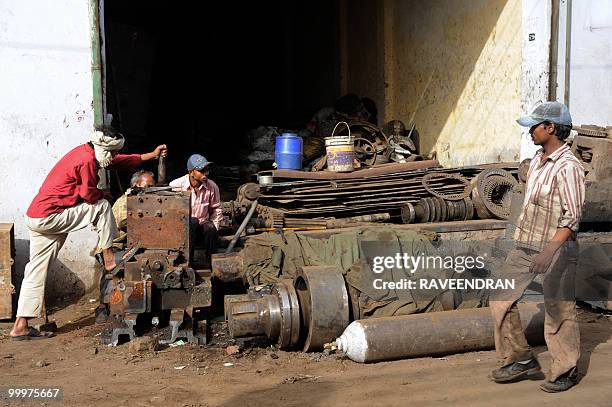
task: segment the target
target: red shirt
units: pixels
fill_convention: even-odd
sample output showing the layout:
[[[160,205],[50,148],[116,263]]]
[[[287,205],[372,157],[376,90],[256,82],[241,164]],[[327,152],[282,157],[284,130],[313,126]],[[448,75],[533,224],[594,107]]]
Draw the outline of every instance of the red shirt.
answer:
[[[52,214],[62,212],[65,208],[73,206],[81,202],[93,204],[102,198],[102,191],[96,187],[99,180],[98,173],[99,166],[95,157],[94,149],[88,144],[84,144],[75,148],[62,157],[49,173],[27,211],[27,216],[31,218],[44,218]],[[113,170],[126,171],[135,170],[141,166],[141,159],[139,154],[118,154],[107,168]]]

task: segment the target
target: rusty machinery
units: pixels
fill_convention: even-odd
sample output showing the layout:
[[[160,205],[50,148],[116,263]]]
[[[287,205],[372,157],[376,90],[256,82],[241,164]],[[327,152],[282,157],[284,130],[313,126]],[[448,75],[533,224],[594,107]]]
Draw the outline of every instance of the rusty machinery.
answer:
[[[136,328],[159,324],[160,328],[168,324],[169,328],[161,339],[162,343],[172,343],[179,337],[184,337],[193,342],[204,344],[206,340],[206,321],[202,318],[207,307],[211,307],[211,274],[209,270],[198,269],[192,260],[192,245],[190,233],[190,194],[181,192],[170,192],[167,187],[137,189],[127,198],[128,246],[129,251],[123,268],[113,275],[113,286],[110,305],[111,321],[103,335],[103,342],[116,344],[122,334],[132,339],[136,333]]]
[[[612,200],[612,161],[610,157],[612,153],[612,126],[606,127],[590,126],[577,126],[573,128],[577,133],[572,142],[572,150],[577,157],[581,159],[587,174],[585,180],[585,201],[582,222],[612,222],[612,208],[610,204]]]
[[[300,269],[293,280],[285,279],[271,287],[258,288],[253,286],[246,295],[226,295],[224,301],[226,318],[230,334],[233,338],[264,336],[275,342],[281,349],[300,348],[304,351],[322,350],[324,344],[338,337],[349,323],[349,300],[347,288],[341,271],[331,266],[305,266]]]
[[[492,218],[509,219],[511,208],[512,192],[514,187],[518,185],[518,182],[512,174],[506,170],[491,168],[483,171],[472,180],[472,199],[477,215],[482,219]]]

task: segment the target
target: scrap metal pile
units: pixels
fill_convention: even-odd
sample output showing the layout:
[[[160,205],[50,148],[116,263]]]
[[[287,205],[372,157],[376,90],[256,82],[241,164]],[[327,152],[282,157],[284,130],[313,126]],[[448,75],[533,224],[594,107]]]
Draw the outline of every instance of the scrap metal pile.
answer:
[[[477,308],[358,320],[351,322],[356,314],[351,308],[355,301],[347,290],[341,271],[332,266],[305,266],[300,269],[293,280],[285,279],[279,283],[269,286],[251,288],[247,294],[225,296],[225,314],[230,335],[234,338],[266,337],[282,349],[300,349],[305,352],[322,350],[326,347],[336,348],[346,353],[348,357],[358,362],[372,362],[422,356],[427,356],[493,348],[493,324],[489,308]],[[520,306],[523,325],[527,327],[527,336],[531,344],[542,344],[543,309],[541,304],[523,302]]]
[[[258,174],[259,184],[247,183],[238,189],[238,199],[224,206],[225,215],[235,220],[243,217],[252,203],[256,201],[256,216],[250,221],[254,229],[277,228],[332,228],[368,222],[416,223],[471,220],[476,217],[483,219],[492,218],[505,219],[509,217],[512,192],[513,187],[518,184],[518,166],[514,163],[505,163],[453,168],[440,168],[437,161],[419,161],[404,163],[392,163],[350,173],[308,172],[289,170],[264,171]]]

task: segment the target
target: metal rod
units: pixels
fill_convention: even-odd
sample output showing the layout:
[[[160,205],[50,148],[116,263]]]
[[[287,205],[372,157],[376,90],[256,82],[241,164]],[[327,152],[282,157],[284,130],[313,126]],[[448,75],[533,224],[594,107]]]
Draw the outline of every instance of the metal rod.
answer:
[[[240,237],[240,236],[246,227],[256,209],[258,201],[257,200],[253,201],[246,216],[242,222],[233,238],[226,249],[225,253],[230,253],[233,249]]]

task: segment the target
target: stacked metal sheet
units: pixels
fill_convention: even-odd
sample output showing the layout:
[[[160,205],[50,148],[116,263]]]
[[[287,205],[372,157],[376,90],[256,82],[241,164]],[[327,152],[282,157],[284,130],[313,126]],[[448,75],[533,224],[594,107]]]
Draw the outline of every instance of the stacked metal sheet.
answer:
[[[401,164],[390,164],[372,169],[343,174],[290,171],[279,170],[259,173],[260,180],[265,179],[264,183],[260,183],[259,203],[285,218],[300,219],[311,219],[321,217],[343,218],[358,215],[389,213],[394,220],[400,220],[404,209],[404,221],[410,218],[406,208],[407,203],[414,207],[418,205],[439,208],[435,216],[424,216],[421,210],[421,221],[415,215],[412,220],[424,222],[467,219],[465,214],[470,213],[472,186],[476,177],[485,170],[495,169],[506,172],[508,177],[516,178],[518,165],[514,163],[491,164],[456,168],[443,168],[438,166],[435,160]],[[453,219],[449,218],[450,214],[457,212]],[[463,213],[465,217],[459,217],[458,213]]]

